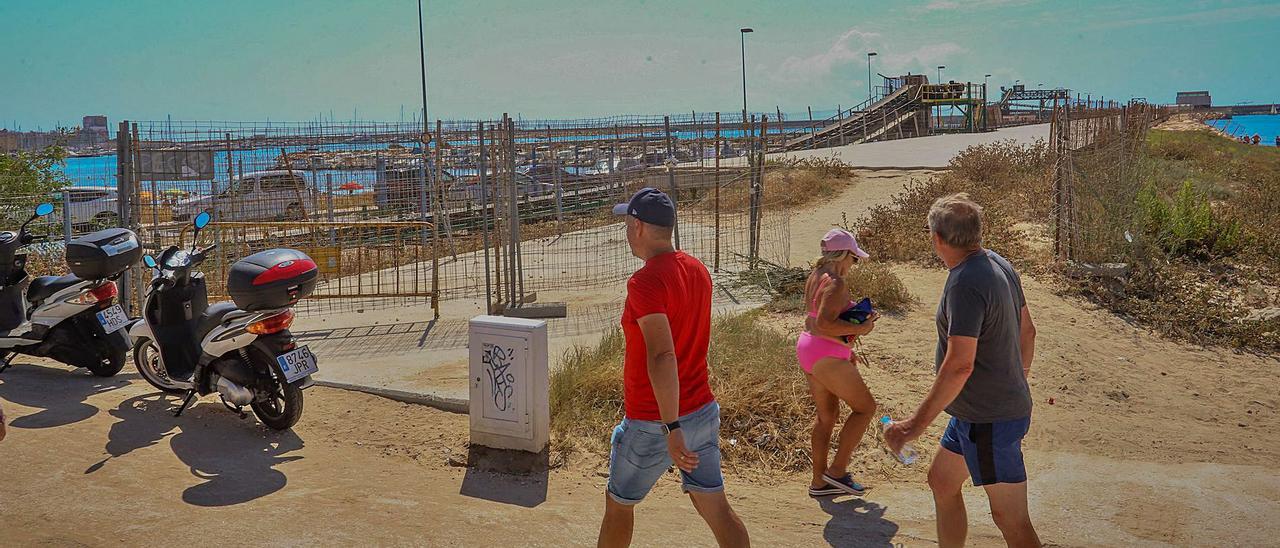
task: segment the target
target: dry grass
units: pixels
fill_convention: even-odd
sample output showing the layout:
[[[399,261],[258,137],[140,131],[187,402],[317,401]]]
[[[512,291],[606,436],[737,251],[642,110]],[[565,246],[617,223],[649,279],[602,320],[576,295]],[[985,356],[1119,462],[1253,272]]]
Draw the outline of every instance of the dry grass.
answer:
[[[771,209],[795,209],[836,196],[856,181],[857,177],[852,167],[835,159],[810,158],[801,160],[768,161],[766,165],[764,182],[763,201]],[[747,185],[735,183],[734,191],[722,193],[721,206],[724,211],[744,211],[751,205]],[[697,207],[710,205],[709,200],[703,200]]]
[[[721,446],[726,462],[769,470],[799,471],[809,468],[809,439],[815,410],[804,379],[794,364],[794,341],[791,337],[757,323],[755,314],[719,317],[713,321],[709,361],[711,387],[722,409]],[[622,417],[622,376],[623,336],[615,329],[595,347],[578,347],[569,351],[551,379],[551,421],[553,449],[565,455],[577,452],[608,454],[609,433]]]
[[[856,223],[860,241],[867,242],[866,250],[876,257],[890,260],[933,263],[935,259],[929,239],[924,231],[928,209],[938,197],[957,192],[966,192],[985,208],[984,244],[1012,260],[1023,261],[1032,256],[1024,232],[1015,228],[1018,223],[1043,223],[1048,217],[1051,205],[1048,173],[1050,162],[1047,149],[1043,143],[1024,145],[1009,141],[971,147],[953,159],[949,170],[925,179],[914,179],[904,191],[894,196],[890,203],[873,208],[867,216]]]
[[[855,300],[867,296],[878,311],[890,313],[904,312],[917,302],[900,279],[886,263],[864,262],[857,265],[846,275],[845,280]],[[774,297],[766,307],[770,312],[804,312],[807,308],[803,301],[804,287],[811,270],[800,267],[787,268],[774,265],[766,265],[759,269],[738,274],[738,284],[755,286],[767,291]]]

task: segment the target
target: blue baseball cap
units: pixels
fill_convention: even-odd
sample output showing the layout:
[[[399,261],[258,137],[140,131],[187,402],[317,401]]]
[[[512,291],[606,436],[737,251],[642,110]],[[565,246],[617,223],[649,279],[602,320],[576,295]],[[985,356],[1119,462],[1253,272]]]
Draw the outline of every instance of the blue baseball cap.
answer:
[[[613,214],[619,216],[628,215],[649,224],[665,227],[674,227],[676,223],[676,211],[674,203],[669,196],[656,188],[647,187],[640,190],[626,203],[619,204],[613,207]]]

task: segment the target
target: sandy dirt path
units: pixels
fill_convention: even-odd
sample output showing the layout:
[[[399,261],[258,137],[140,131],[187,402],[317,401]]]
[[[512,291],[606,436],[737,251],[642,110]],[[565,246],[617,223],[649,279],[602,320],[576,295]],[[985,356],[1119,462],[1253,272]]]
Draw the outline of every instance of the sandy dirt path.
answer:
[[[25,365],[5,373],[0,395],[13,421],[11,436],[0,445],[5,471],[0,486],[0,543],[7,546],[202,543],[229,538],[246,545],[399,545],[466,546],[496,542],[514,546],[591,545],[603,504],[602,456],[582,456],[543,477],[498,475],[450,465],[465,457],[466,417],[349,392],[320,388],[309,390],[306,415],[292,433],[270,433],[251,420],[241,420],[208,399],[178,419],[168,413],[177,400],[162,398],[131,375],[104,381],[57,367]],[[1119,459],[1080,451],[1044,450],[1042,440],[1049,429],[1038,425],[1027,455],[1034,475],[1032,506],[1044,539],[1055,545],[1266,545],[1280,533],[1274,509],[1280,501],[1280,475],[1273,466],[1139,461],[1140,451]],[[875,486],[866,501],[849,498],[814,501],[805,496],[803,476],[766,477],[728,473],[730,496],[760,546],[931,546],[932,512],[928,492],[918,479],[893,481],[868,477]],[[675,477],[668,474],[640,510],[635,545],[710,546],[713,540],[678,489]],[[973,546],[999,544],[979,491],[969,490]]]

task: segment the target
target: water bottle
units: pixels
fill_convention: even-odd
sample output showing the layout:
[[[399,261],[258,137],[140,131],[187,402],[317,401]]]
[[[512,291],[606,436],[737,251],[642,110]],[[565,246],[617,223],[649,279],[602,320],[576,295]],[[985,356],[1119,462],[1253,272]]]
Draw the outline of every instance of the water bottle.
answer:
[[[911,445],[905,444],[898,453],[893,455],[898,461],[905,465],[912,465],[918,458],[918,453]],[[893,422],[888,415],[882,417],[880,423],[882,434],[892,425]]]

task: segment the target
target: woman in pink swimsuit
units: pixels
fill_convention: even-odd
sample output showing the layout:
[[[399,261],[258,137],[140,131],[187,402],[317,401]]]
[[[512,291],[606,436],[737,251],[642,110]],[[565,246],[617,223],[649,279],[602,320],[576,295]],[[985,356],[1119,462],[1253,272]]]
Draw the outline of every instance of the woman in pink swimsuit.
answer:
[[[809,492],[811,496],[850,494],[862,497],[866,490],[846,471],[853,452],[871,422],[877,404],[855,365],[851,344],[841,339],[848,335],[852,339],[870,333],[879,315],[874,314],[860,325],[839,319],[839,315],[851,306],[850,291],[843,279],[855,263],[870,256],[859,247],[853,234],[841,229],[832,229],[823,237],[821,245],[822,253],[806,283],[805,298],[808,309],[804,332],[800,336],[796,348],[801,368],[805,372],[818,412],[812,435],[812,454],[813,476]],[[842,426],[834,460],[827,464],[832,432],[839,418],[839,401],[843,401],[853,410]]]

